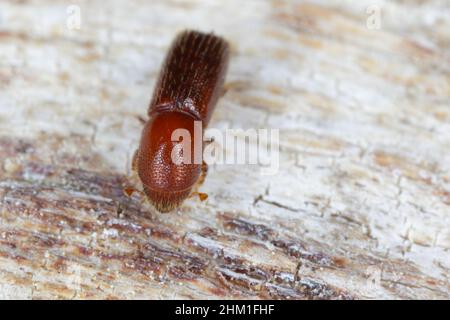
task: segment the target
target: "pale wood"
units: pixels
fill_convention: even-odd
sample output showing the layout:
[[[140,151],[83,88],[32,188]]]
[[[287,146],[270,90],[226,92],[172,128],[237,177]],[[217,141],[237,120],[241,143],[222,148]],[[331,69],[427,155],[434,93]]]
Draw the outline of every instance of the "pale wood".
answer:
[[[449,298],[450,234],[450,11],[448,1],[244,1],[238,0],[216,1],[119,0],[78,2],[81,9],[81,30],[69,30],[66,26],[68,1],[11,1],[0,1],[0,204],[0,298],[117,298],[121,299],[208,298],[357,298]],[[261,176],[258,168],[241,166],[211,167],[201,191],[210,195],[206,203],[192,197],[177,213],[158,215],[136,197],[128,200],[122,192],[142,127],[138,117],[144,117],[161,61],[174,35],[185,28],[214,31],[231,41],[233,52],[227,82],[229,88],[216,110],[210,126],[220,128],[280,128],[280,172],[274,176]],[[375,3],[381,6],[381,30],[367,29],[367,8]]]

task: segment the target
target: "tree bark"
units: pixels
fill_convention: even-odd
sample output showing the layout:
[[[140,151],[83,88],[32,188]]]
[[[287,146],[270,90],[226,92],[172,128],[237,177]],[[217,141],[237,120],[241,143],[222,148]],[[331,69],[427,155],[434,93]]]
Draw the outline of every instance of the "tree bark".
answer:
[[[99,1],[75,2],[70,8],[67,1],[7,1],[0,2],[0,298],[123,299],[216,299],[239,298],[300,299],[449,298],[450,237],[450,7],[443,1],[389,1],[373,6],[374,1],[166,1]],[[259,165],[212,165],[200,191],[209,194],[206,202],[192,196],[178,211],[159,215],[136,194],[129,199],[122,188],[130,183],[130,162],[138,141],[155,81],[164,56],[176,33],[186,28],[213,31],[231,41],[232,53],[225,93],[214,112],[210,128],[271,128],[280,130],[279,172],[272,176],[261,175]]]

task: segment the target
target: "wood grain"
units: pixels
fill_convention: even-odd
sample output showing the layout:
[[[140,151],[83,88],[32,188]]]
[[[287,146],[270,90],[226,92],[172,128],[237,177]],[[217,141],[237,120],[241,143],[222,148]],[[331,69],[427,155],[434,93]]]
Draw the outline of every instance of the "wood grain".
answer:
[[[180,298],[201,299],[256,298],[279,299],[448,299],[450,295],[450,6],[444,1],[226,1],[109,1],[108,7],[101,1],[6,1],[0,5],[0,297],[31,299],[173,299]],[[186,28],[213,31],[229,40],[232,48],[226,95],[220,100],[209,126],[216,128],[280,128],[280,170],[275,176],[262,176],[257,166],[238,165],[212,166],[200,191],[210,195],[204,203],[193,196],[176,213],[159,215],[136,195],[129,199],[123,193],[123,186],[129,183],[130,160],[137,145],[152,91],[164,56],[175,34]],[[67,29],[68,5],[78,5],[81,11],[81,29]],[[376,3],[382,11],[380,29],[367,28],[368,8]]]

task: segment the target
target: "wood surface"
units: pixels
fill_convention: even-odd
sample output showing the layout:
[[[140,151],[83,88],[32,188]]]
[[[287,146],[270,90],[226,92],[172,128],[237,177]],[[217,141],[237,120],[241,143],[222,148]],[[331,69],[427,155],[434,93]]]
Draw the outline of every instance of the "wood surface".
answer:
[[[237,0],[217,1],[145,0],[72,1],[64,0],[0,1],[0,299],[226,299],[230,298],[297,299],[450,299],[450,4],[446,1],[349,1]],[[280,169],[275,176],[262,176],[258,166],[230,165],[210,167],[206,181],[199,189],[210,197],[202,203],[197,197],[189,198],[177,212],[161,215],[135,196],[127,198],[122,188],[130,182],[130,160],[138,143],[142,125],[163,58],[175,35],[186,28],[213,31],[229,40],[232,48],[226,94],[221,98],[209,126],[216,128],[271,128],[280,130]],[[80,13],[79,28],[72,23],[78,7]]]

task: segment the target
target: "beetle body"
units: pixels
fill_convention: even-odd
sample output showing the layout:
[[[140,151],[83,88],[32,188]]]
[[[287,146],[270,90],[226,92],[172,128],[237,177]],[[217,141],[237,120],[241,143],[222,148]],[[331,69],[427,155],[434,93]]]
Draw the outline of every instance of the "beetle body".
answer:
[[[150,119],[145,125],[142,134],[139,147],[133,161],[133,165],[143,186],[143,190],[147,198],[159,212],[166,212],[178,207],[191,192],[193,187],[199,179],[202,171],[202,164],[191,160],[195,151],[194,145],[195,131],[195,121],[201,121],[203,130],[207,125],[218,99],[222,92],[225,75],[228,63],[229,49],[227,42],[221,38],[213,35],[192,31],[185,31],[175,39],[167,55],[155,88],[154,93],[148,112]],[[176,146],[181,142],[173,141],[173,132],[178,129],[183,129],[193,137],[190,147],[191,154],[190,161],[185,161],[187,157],[186,150],[179,152],[173,150],[182,150]]]

